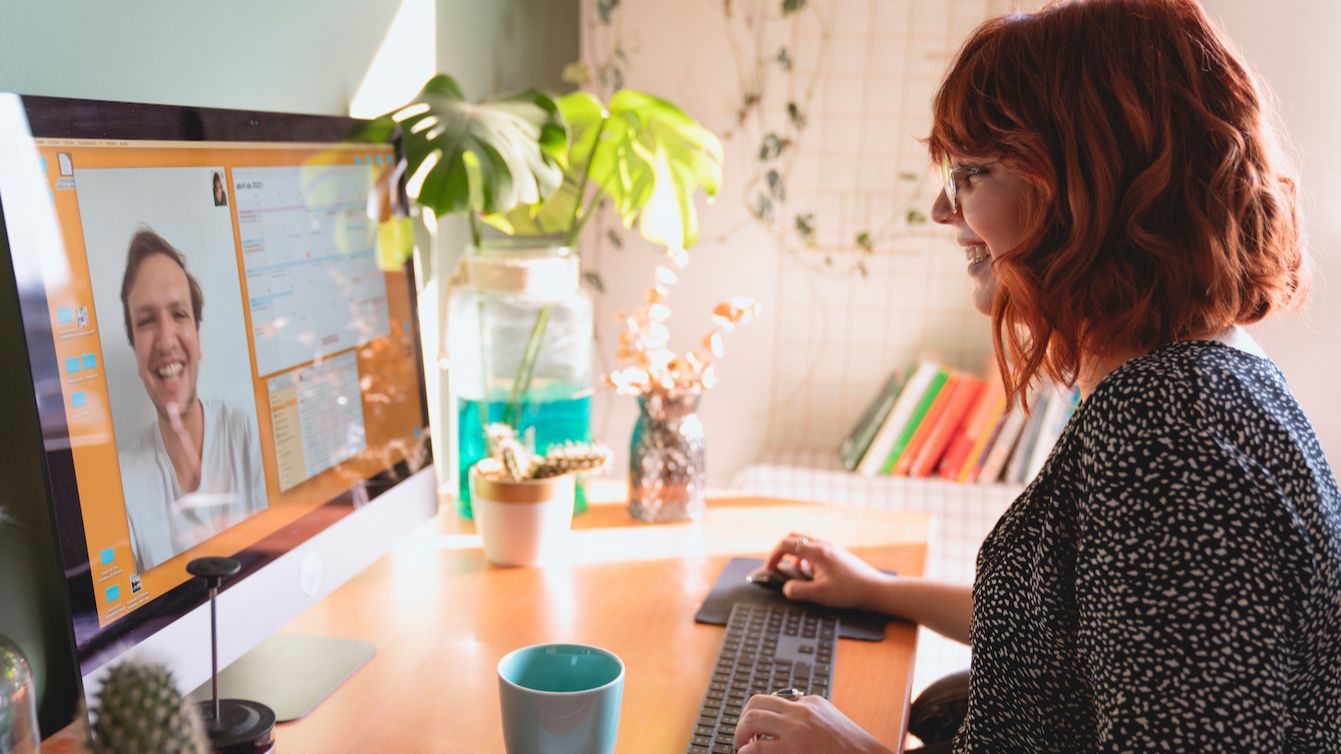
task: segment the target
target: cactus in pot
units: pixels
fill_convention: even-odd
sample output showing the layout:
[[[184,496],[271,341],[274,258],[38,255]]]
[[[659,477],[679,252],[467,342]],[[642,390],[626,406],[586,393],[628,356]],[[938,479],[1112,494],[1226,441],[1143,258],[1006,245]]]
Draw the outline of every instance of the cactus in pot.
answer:
[[[522,481],[543,479],[602,468],[610,462],[611,451],[602,444],[570,442],[550,447],[544,455],[531,454],[523,446],[517,437],[515,430],[507,423],[494,423],[485,427],[491,456],[497,460],[504,481]]]
[[[122,662],[108,671],[98,695],[92,754],[208,754],[210,750],[202,721],[196,707],[181,696],[170,671],[164,665],[132,662]]]

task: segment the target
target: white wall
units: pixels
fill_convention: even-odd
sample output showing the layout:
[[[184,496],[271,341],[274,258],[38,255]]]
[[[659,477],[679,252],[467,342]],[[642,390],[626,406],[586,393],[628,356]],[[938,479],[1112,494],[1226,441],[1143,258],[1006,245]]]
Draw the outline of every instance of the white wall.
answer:
[[[1302,316],[1277,317],[1254,328],[1254,333],[1280,366],[1317,431],[1333,469],[1341,468],[1341,401],[1336,392],[1336,372],[1341,366],[1341,210],[1341,130],[1341,99],[1336,81],[1336,33],[1341,30],[1341,4],[1333,0],[1290,0],[1288,15],[1277,5],[1251,0],[1202,0],[1209,13],[1220,18],[1226,30],[1276,94],[1283,123],[1298,152],[1306,215],[1317,272],[1312,294]]]
[[[963,268],[949,237],[934,229],[867,263],[872,273],[866,280],[817,271],[813,261],[781,252],[772,237],[753,227],[741,202],[741,186],[754,161],[758,134],[727,139],[725,181],[719,203],[703,209],[704,236],[672,297],[672,329],[683,346],[701,334],[701,313],[727,295],[751,295],[763,302],[764,320],[730,337],[718,387],[703,399],[701,414],[708,431],[710,482],[722,485],[766,446],[833,447],[890,371],[925,349],[964,369],[982,370],[980,358],[989,348],[986,323],[967,311],[967,297],[953,281]],[[1282,315],[1253,329],[1280,366],[1314,424],[1334,467],[1341,466],[1341,403],[1330,388],[1341,341],[1341,223],[1341,149],[1335,125],[1341,118],[1331,36],[1341,28],[1341,4],[1333,0],[1294,0],[1289,16],[1258,0],[1203,0],[1275,90],[1286,127],[1301,155],[1304,204],[1318,270],[1311,299],[1302,316]],[[719,134],[735,129],[739,77],[720,1],[686,0],[676,3],[633,0],[620,5],[613,29],[596,23],[593,0],[583,0],[583,53],[598,58],[618,37],[627,54],[627,84],[671,98]],[[972,23],[1004,8],[959,0],[809,0],[828,15],[836,36],[834,60],[852,59],[868,80],[894,55],[934,66],[904,64],[890,137],[902,140],[925,134],[934,82]],[[614,351],[609,314],[634,306],[656,260],[636,234],[626,233],[623,252],[589,234],[583,252],[604,278],[607,292],[599,301],[603,341],[597,348],[609,361]],[[598,397],[595,430],[622,454],[636,413],[632,400],[605,395]],[[849,25],[893,9],[907,10],[907,38]],[[818,173],[805,179],[822,186],[851,165],[822,156]],[[835,89],[821,106],[838,113],[858,98]],[[900,153],[899,169],[921,170],[918,153]],[[740,0],[729,5],[740,15],[756,4]],[[795,35],[778,41],[799,50]],[[864,65],[853,48],[865,44]],[[716,237],[740,227],[725,241]],[[828,154],[835,146],[820,138]]]

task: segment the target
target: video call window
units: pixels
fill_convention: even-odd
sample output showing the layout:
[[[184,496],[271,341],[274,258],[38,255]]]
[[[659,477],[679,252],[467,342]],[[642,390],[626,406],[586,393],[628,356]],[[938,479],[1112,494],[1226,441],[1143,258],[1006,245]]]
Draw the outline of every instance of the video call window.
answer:
[[[101,625],[106,625],[186,580],[184,563],[195,556],[236,554],[339,495],[357,492],[362,482],[404,460],[412,466],[426,453],[409,286],[405,272],[377,267],[376,226],[366,215],[368,190],[392,161],[386,147],[154,143],[153,147],[51,139],[38,145],[54,170],[48,176],[65,240],[67,268],[44,271],[62,382]]]

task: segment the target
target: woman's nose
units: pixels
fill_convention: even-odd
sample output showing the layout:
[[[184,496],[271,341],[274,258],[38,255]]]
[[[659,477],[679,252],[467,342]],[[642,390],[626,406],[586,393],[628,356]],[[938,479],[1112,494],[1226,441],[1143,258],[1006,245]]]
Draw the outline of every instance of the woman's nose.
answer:
[[[943,188],[937,195],[933,203],[931,210],[931,217],[933,221],[939,224],[949,224],[953,222],[956,213],[949,200]]]

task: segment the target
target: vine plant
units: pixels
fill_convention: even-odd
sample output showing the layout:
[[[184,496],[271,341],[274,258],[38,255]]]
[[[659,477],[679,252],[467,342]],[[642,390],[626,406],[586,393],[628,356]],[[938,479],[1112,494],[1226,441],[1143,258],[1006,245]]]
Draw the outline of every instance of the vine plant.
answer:
[[[866,258],[902,237],[909,228],[925,224],[928,218],[914,205],[923,185],[920,173],[901,169],[893,178],[901,185],[905,198],[878,224],[858,230],[847,242],[836,245],[861,251],[845,271],[836,269],[834,241],[822,245],[817,237],[816,209],[792,204],[788,189],[796,162],[805,144],[821,78],[819,73],[833,43],[830,20],[814,2],[804,0],[723,0],[722,10],[738,71],[739,99],[735,125],[723,139],[756,137],[758,141],[752,172],[745,184],[742,200],[750,219],[766,228],[780,248],[806,263],[818,258],[821,269],[868,275]],[[819,39],[810,61],[798,60],[798,50],[776,41],[780,35],[794,39],[800,34],[777,34],[776,26],[807,26]],[[780,100],[767,96],[773,87],[794,94],[780,107],[765,104]],[[799,71],[799,63],[809,64],[809,74]]]

